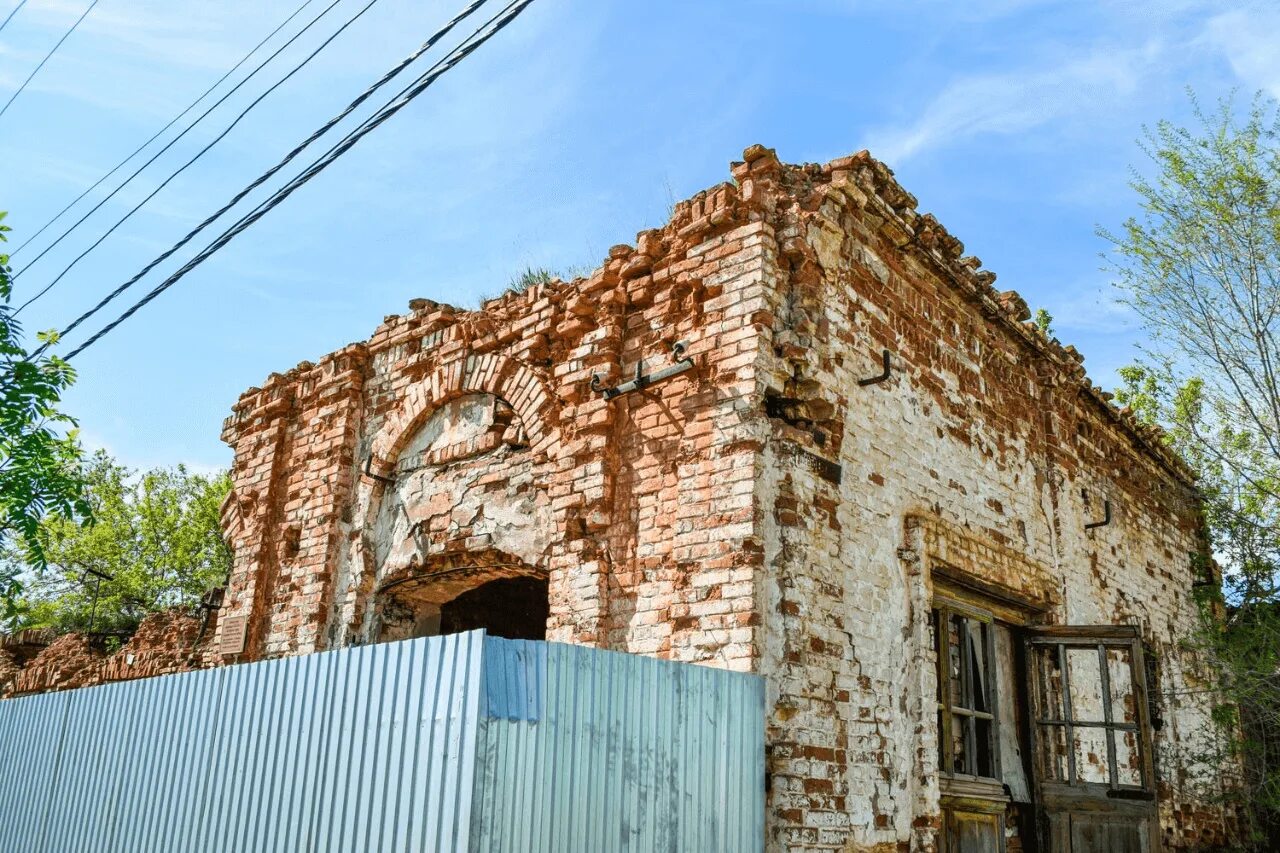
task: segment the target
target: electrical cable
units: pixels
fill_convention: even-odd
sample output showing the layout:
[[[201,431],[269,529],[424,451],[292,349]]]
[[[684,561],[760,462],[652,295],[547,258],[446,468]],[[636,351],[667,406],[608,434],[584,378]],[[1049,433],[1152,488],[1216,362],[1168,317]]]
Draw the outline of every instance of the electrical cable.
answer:
[[[20,0],[16,7],[7,15],[3,22],[0,22],[0,33],[5,28],[20,9],[21,10],[28,0]]]
[[[31,81],[67,39],[101,0],[92,0],[89,6],[63,35],[14,93],[0,110],[1,118],[14,101],[26,88]],[[8,19],[4,21],[7,25]]]
[[[305,0],[300,6],[264,38],[260,41],[215,82],[165,125],[112,168],[10,252],[10,257],[15,257],[72,208],[141,152],[193,109],[236,71],[308,6],[316,0]],[[125,184],[121,184],[112,194],[119,191]],[[0,23],[0,31],[4,27]]]
[[[238,123],[264,99],[308,64],[336,38],[371,8],[379,0],[369,0],[364,6],[283,77],[252,101],[223,131],[168,177],[66,266],[51,282],[27,300],[14,311],[15,316],[50,290],[87,255],[130,218],[175,178],[202,157],[234,128]],[[163,154],[203,118],[224,102],[260,70],[288,47],[343,0],[333,0],[330,4],[297,33],[282,45],[249,75],[225,94],[181,133],[163,147],[126,180],[126,184]],[[15,281],[111,198],[114,193],[101,200],[57,239],[48,246],[21,270],[12,276]]]
[[[428,87],[508,25],[535,0],[513,0],[505,8],[474,32],[444,58],[388,103],[369,119],[362,123],[309,167],[239,220],[141,299],[69,353],[65,359],[70,360],[109,333],[207,259],[335,161],[364,137],[410,103]],[[78,319],[63,331],[64,336],[82,321]]]
[[[458,24],[478,10],[488,0],[474,0],[436,31],[417,49],[408,55],[356,98],[345,108],[315,131],[277,163],[240,191],[229,201],[189,232],[174,245],[152,261],[139,272],[70,324],[66,331],[73,329],[102,308],[189,242],[211,224],[286,166],[303,151],[348,116],[368,99],[451,32]]]

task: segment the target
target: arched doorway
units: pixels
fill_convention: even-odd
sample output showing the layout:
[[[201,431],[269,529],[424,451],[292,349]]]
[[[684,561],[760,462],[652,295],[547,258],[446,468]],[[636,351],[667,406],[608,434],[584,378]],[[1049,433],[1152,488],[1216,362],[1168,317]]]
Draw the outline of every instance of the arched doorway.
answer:
[[[371,639],[375,642],[385,642],[483,629],[492,635],[510,639],[545,639],[550,606],[547,574],[507,559],[499,562],[497,554],[457,555],[464,560],[480,557],[481,564],[474,564],[421,567],[391,580],[378,590],[376,598],[376,619]]]
[[[522,420],[511,405],[494,395],[476,392],[453,397],[430,411],[404,440],[388,476],[382,479],[362,537],[373,576],[358,631],[363,642],[383,642],[480,629],[502,638],[545,639],[549,607],[547,557],[556,532],[551,500],[540,482],[539,457],[530,449]]]
[[[440,607],[440,634],[448,634],[480,629],[486,630],[488,634],[509,639],[543,640],[546,636],[547,619],[549,612],[548,585],[547,579],[527,576],[492,580],[460,595]]]

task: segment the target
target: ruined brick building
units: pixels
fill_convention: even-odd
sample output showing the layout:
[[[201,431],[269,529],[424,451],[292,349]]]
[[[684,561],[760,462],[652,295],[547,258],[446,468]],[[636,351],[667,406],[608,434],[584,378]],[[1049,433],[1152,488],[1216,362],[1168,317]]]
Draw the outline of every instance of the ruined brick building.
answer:
[[[1218,772],[1196,762],[1209,709],[1195,663],[1177,644],[1192,630],[1204,544],[1193,484],[1184,464],[1086,378],[1079,353],[1044,336],[1015,292],[997,292],[990,274],[866,152],[821,165],[789,166],[758,145],[732,166],[733,179],[677,205],[671,222],[616,248],[590,277],[510,292],[470,312],[418,299],[362,342],[270,378],[241,397],[223,431],[236,456],[224,522],[236,561],[197,665],[216,665],[482,627],[497,635],[565,641],[761,673],[769,679],[767,837],[775,850],[1036,850],[1037,819],[1048,850],[1179,850],[1226,843],[1232,817],[1206,799]]]

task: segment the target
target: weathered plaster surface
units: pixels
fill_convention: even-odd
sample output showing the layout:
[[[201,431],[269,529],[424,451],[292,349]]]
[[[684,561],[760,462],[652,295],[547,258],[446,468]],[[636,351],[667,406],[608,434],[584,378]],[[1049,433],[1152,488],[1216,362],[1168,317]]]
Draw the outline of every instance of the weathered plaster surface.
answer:
[[[1169,847],[1221,839],[1229,817],[1204,802],[1192,784],[1214,775],[1191,759],[1208,710],[1192,660],[1178,647],[1194,622],[1192,554],[1204,549],[1192,486],[1180,462],[1085,378],[1079,355],[1039,333],[1017,293],[995,291],[993,277],[865,152],[823,165],[787,166],[758,145],[733,166],[733,179],[677,205],[671,222],[619,247],[590,276],[507,294],[471,312],[419,299],[364,341],[270,379],[242,396],[223,432],[236,454],[224,523],[236,558],[221,611],[200,651],[205,666],[401,637],[439,624],[439,605],[489,579],[524,575],[548,580],[548,638],[763,673],[769,683],[769,843],[771,849],[894,850],[933,848],[940,820],[931,609],[935,586],[945,581],[1012,603],[1040,624],[1135,624],[1160,661],[1162,727],[1157,735],[1161,820]],[[598,390],[666,367],[679,340],[694,367],[665,382],[607,401]],[[223,648],[223,627],[248,620],[244,650]],[[1114,509],[1112,524],[1086,531],[1108,500]],[[859,384],[880,374],[885,349],[892,368],[885,381]]]

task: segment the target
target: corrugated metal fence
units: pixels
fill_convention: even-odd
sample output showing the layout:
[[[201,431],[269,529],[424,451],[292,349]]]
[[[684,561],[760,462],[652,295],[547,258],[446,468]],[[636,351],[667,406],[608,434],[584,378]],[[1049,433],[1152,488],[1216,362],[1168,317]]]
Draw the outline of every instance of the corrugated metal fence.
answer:
[[[0,850],[7,851],[468,851],[746,851],[763,849],[763,682],[756,677],[567,645],[499,640],[476,632],[343,650],[0,702]]]
[[[109,685],[0,702],[0,848],[6,851],[249,851],[466,850],[484,635],[472,633],[424,641],[394,643]]]
[[[486,651],[487,715],[481,723],[471,830],[472,850],[508,853],[610,853],[614,851],[746,851],[763,850],[764,808],[764,683],[757,677],[570,645],[492,640]]]

